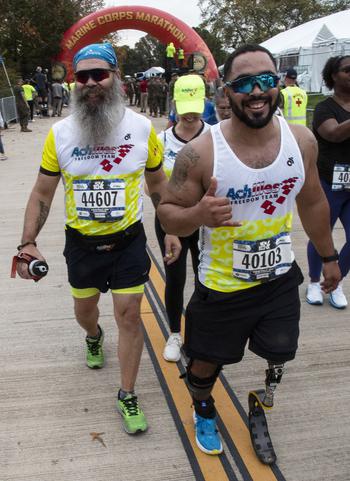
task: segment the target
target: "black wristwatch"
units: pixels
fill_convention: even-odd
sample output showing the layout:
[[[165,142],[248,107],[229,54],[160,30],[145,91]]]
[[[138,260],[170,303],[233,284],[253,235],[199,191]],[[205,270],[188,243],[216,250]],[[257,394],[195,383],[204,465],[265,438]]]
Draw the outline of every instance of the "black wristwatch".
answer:
[[[324,257],[322,257],[322,261],[323,263],[327,263],[340,260],[339,259],[339,255],[336,249],[334,253],[332,256]]]

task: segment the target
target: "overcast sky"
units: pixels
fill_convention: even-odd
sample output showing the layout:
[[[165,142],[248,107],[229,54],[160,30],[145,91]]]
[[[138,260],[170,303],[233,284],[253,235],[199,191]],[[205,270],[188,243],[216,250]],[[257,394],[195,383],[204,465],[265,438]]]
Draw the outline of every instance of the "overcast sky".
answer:
[[[137,0],[133,1],[125,0],[105,0],[106,7],[115,6],[121,6],[132,5],[153,7],[169,13],[180,19],[191,27],[196,27],[201,23],[201,19],[199,7],[197,6],[198,0]],[[143,36],[147,33],[134,30],[122,30],[118,32],[121,37],[121,44],[125,44],[134,47],[134,44]]]

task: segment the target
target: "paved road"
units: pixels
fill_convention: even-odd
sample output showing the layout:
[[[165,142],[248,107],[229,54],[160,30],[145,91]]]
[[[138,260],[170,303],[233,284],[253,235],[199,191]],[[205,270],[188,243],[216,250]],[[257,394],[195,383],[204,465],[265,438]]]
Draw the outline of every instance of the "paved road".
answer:
[[[5,132],[4,143],[9,160],[0,163],[1,188],[0,195],[2,240],[0,246],[1,327],[0,416],[0,481],[191,481],[203,479],[257,480],[274,479],[293,481],[350,481],[350,419],[348,412],[350,388],[349,310],[337,311],[326,304],[322,307],[310,307],[302,300],[302,316],[300,346],[297,359],[291,363],[278,391],[276,407],[269,416],[270,430],[278,456],[279,471],[272,474],[263,469],[255,472],[248,458],[240,465],[240,443],[244,444],[245,435],[238,439],[237,452],[228,445],[223,475],[213,460],[204,458],[187,441],[189,403],[185,395],[178,396],[182,388],[177,382],[177,368],[162,362],[159,356],[162,345],[155,322],[157,315],[165,331],[161,302],[152,307],[145,301],[143,308],[149,350],[144,350],[137,388],[151,427],[145,436],[131,437],[122,432],[120,420],[115,410],[115,396],[119,378],[119,369],[115,353],[117,333],[112,315],[110,295],[103,296],[101,304],[101,321],[106,331],[106,367],[100,371],[90,371],[84,365],[84,335],[74,320],[63,258],[63,203],[61,186],[55,198],[50,216],[38,242],[50,265],[50,272],[47,278],[37,284],[9,278],[11,258],[20,239],[24,207],[39,166],[43,141],[54,119],[40,119],[31,125],[33,133],[20,133],[18,125]],[[241,365],[227,367],[223,373],[240,406],[245,409],[249,389],[263,387],[265,363],[248,352]],[[297,259],[306,274],[305,236],[297,219],[293,236]],[[153,230],[153,209],[146,199],[145,222],[151,251],[160,263],[160,257]],[[336,244],[340,247],[343,240],[342,230],[338,226],[335,231]],[[191,296],[193,277],[189,270],[186,300]],[[165,123],[165,119],[153,119],[158,131]],[[100,433],[105,445],[92,437],[93,432]],[[350,296],[349,285],[345,285],[345,292]],[[162,285],[155,286],[161,296]],[[230,425],[230,410],[226,421]]]

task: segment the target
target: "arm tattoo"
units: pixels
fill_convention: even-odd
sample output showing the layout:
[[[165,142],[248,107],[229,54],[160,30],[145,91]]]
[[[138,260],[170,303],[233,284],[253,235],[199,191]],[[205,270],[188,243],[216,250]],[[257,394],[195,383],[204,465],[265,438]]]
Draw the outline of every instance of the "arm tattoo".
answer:
[[[154,207],[156,210],[161,199],[161,197],[159,193],[155,192],[151,194],[151,199]]]
[[[44,225],[49,213],[49,207],[44,204],[44,202],[40,201],[39,202],[40,210],[39,215],[37,219],[37,232],[39,233],[41,229],[43,226]]]
[[[176,160],[170,181],[176,188],[181,188],[187,179],[188,175],[188,171],[197,164],[199,159],[200,159],[200,155],[194,151],[191,145],[187,145],[176,155]]]

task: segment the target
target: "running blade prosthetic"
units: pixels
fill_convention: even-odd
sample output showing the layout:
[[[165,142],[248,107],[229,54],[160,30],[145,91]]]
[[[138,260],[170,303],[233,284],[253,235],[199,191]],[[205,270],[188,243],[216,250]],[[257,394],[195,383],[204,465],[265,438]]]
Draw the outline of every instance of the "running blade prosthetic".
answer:
[[[249,427],[250,435],[253,447],[258,458],[263,464],[270,465],[275,463],[277,458],[275,453],[269,433],[267,422],[262,402],[265,392],[264,390],[250,391],[248,396],[249,414]]]

